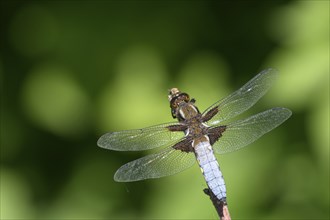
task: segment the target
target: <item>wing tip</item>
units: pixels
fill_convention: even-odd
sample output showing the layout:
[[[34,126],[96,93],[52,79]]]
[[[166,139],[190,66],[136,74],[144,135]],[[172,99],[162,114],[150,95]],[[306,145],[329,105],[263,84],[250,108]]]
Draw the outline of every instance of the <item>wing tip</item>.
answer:
[[[260,72],[262,73],[266,73],[271,72],[277,74],[279,73],[279,70],[277,68],[269,67],[267,68],[266,68]]]
[[[121,148],[116,147],[116,146],[113,141],[111,135],[115,133],[116,132],[110,132],[108,133],[107,133],[101,136],[97,141],[97,146],[101,148],[112,150],[121,151]]]
[[[97,141],[97,146],[101,148],[106,148],[105,143],[106,140],[105,135],[108,135],[106,134],[102,135]]]
[[[115,182],[129,182],[124,180],[126,179],[122,178],[122,176],[118,174],[120,173],[118,171],[122,168],[119,168],[114,175],[114,177],[113,177]]]
[[[290,109],[283,107],[275,107],[271,109],[275,111],[280,111],[282,115],[286,116],[286,120],[287,119],[292,116],[293,113],[292,112]]]
[[[258,74],[257,75],[258,77],[262,77],[260,76],[264,77],[269,78],[267,79],[272,80],[269,82],[271,82],[278,77],[279,72],[276,68],[270,67],[267,68],[263,70]],[[266,76],[267,74],[267,77]]]
[[[114,181],[117,182],[129,182],[124,180],[125,179],[122,179],[115,174],[114,177]]]

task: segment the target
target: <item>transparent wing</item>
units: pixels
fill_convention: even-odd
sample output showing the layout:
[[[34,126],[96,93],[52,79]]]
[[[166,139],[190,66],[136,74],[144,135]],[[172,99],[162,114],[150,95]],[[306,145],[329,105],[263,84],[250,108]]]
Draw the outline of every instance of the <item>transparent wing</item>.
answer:
[[[158,178],[175,174],[184,170],[192,166],[196,162],[195,157],[193,153],[188,153],[173,149],[172,147],[168,147],[158,153],[149,155],[130,162],[124,165],[118,169],[114,176],[114,180],[118,182],[127,182],[136,181],[153,178]]]
[[[242,87],[238,90],[221,100],[220,100],[209,107],[203,114],[204,117],[210,109],[218,108],[218,112],[212,119],[207,122],[208,125],[212,126],[231,118],[235,117],[245,111],[251,107],[268,91],[277,75],[277,70],[269,68],[261,72],[253,78]]]
[[[149,127],[143,129],[127,130],[116,132],[107,133],[100,137],[97,143],[99,147],[119,151],[137,151],[151,149],[167,145],[169,143],[180,139],[184,137],[184,132],[173,132],[168,129],[169,126],[176,126],[180,124],[176,123],[167,123],[163,124]]]
[[[280,125],[290,117],[292,113],[289,109],[283,108],[273,108],[257,114],[245,119],[234,122],[228,125],[226,129],[216,143],[213,146],[214,151],[217,153],[222,154],[238,150],[238,149],[242,148],[255,141],[263,135],[268,132]]]

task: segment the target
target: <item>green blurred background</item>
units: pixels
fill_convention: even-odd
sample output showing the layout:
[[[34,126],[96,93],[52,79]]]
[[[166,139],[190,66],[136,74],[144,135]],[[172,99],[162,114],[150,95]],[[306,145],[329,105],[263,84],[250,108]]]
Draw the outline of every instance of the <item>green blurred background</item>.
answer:
[[[200,111],[234,91],[263,69],[273,67],[280,71],[280,77],[267,95],[247,113],[251,114],[276,106],[288,107],[293,111],[292,117],[281,126],[248,147],[236,152],[218,157],[227,184],[229,208],[233,219],[329,219],[329,1],[280,1],[78,1],[1,1],[1,35],[0,70],[1,92],[1,219],[108,219],[112,218],[139,219],[216,219],[217,215],[209,199],[202,191],[206,186],[197,165],[186,171],[170,177],[133,183],[117,183],[113,181],[113,175],[118,167],[127,162],[144,155],[149,152],[114,152],[96,147],[97,138],[107,131],[137,128],[172,121],[167,96],[167,89],[177,87],[195,97]]]

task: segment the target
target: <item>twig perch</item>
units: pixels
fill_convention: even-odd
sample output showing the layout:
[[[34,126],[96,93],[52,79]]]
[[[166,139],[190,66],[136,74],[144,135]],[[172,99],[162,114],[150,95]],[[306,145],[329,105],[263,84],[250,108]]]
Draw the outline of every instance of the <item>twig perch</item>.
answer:
[[[209,188],[207,188],[203,190],[205,194],[209,196],[217,212],[219,217],[220,217],[220,220],[231,220],[230,214],[229,211],[227,204],[226,199],[220,200],[217,198]]]

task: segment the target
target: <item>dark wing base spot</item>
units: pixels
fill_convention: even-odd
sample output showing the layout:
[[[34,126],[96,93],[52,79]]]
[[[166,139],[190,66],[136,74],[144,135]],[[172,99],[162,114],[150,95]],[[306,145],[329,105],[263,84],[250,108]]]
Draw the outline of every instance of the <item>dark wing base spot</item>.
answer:
[[[215,106],[215,107],[209,110],[202,118],[202,122],[206,122],[213,118],[219,111],[218,106]]]
[[[227,127],[225,126],[217,126],[219,127],[210,128],[208,131],[208,136],[210,140],[210,144],[212,145],[221,137],[223,132],[225,132],[225,131]]]
[[[192,142],[191,138],[186,138],[182,140],[174,145],[173,148],[177,150],[181,150],[182,152],[186,152],[186,153],[190,152],[194,152],[194,150],[191,144],[192,144]],[[167,127],[168,130],[172,132],[178,132],[176,131],[185,132],[188,128],[188,126],[187,125],[183,125],[179,124],[180,125],[171,125]]]
[[[180,151],[188,153],[190,152],[194,152],[194,150],[192,146],[192,141],[189,137],[188,139],[185,139],[177,143],[172,147],[177,150],[182,150]]]
[[[179,131],[183,131],[183,132],[188,128],[186,127],[188,126],[179,124],[177,125],[173,125],[167,126],[167,129],[172,132]]]

